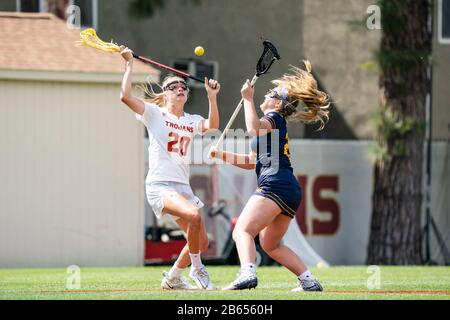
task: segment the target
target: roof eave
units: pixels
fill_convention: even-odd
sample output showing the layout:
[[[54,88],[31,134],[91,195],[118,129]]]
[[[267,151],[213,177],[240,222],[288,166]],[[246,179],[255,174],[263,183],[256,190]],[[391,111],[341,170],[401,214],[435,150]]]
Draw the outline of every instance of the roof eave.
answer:
[[[99,83],[121,83],[123,75],[123,73],[90,72],[62,71],[34,70],[24,70],[4,69],[0,69],[0,80],[14,80],[37,81],[56,82],[54,81],[63,82],[76,82]],[[147,74],[141,73],[133,73],[133,83],[141,83],[150,80],[153,82],[159,82],[159,71]]]

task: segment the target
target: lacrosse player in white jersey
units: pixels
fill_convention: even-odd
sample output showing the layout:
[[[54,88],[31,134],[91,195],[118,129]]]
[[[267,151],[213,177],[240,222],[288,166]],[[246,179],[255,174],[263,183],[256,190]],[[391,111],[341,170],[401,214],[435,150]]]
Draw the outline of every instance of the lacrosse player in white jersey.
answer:
[[[217,81],[205,79],[205,87],[209,102],[209,118],[205,119],[198,115],[190,115],[184,111],[184,106],[188,98],[189,89],[186,83],[182,78],[175,76],[169,76],[163,80],[161,94],[146,89],[149,98],[144,101],[133,96],[131,92],[131,78],[133,63],[132,51],[125,46],[121,46],[121,54],[126,62],[126,69],[123,78],[121,90],[121,101],[136,113],[136,117],[145,124],[149,135],[149,169],[146,180],[146,191],[147,199],[153,211],[158,218],[165,214],[171,215],[180,227],[186,233],[187,243],[181,252],[177,260],[169,272],[163,272],[162,289],[175,290],[203,289],[210,290],[215,288],[201,260],[200,254],[208,248],[208,240],[204,222],[199,209],[205,205],[194,195],[189,183],[189,167],[188,160],[190,147],[196,134],[203,134],[209,130],[218,129],[219,125],[219,116],[217,102],[217,95],[220,90],[220,85]],[[198,288],[191,286],[185,278],[181,276],[184,269],[191,265],[189,275]]]

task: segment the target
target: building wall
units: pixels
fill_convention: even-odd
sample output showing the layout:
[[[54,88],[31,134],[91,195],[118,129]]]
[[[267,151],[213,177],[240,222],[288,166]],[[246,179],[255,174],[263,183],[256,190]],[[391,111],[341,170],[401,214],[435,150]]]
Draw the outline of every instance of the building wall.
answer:
[[[143,127],[129,110],[120,104],[118,97],[119,84],[95,84],[0,80],[0,151],[0,267],[62,267],[74,264],[81,266],[124,266],[141,265],[143,260],[143,228],[144,196],[143,189],[144,165],[142,145]]]
[[[131,17],[128,8],[130,1],[109,0],[99,2],[99,30],[102,37],[126,44],[138,52],[169,65],[174,59],[194,57],[193,50],[199,44],[206,48],[205,60],[214,60],[220,63],[219,79],[224,86],[219,97],[223,128],[240,98],[239,91],[243,81],[253,75],[255,62],[260,53],[259,37],[263,36],[273,40],[278,46],[283,59],[274,66],[270,75],[261,79],[257,85],[256,100],[260,102],[269,85],[269,80],[279,76],[286,71],[289,64],[298,64],[299,60],[306,57],[312,61],[315,72],[335,103],[330,124],[324,132],[318,133],[311,129],[307,137],[346,138],[373,139],[372,128],[367,124],[370,113],[378,104],[378,75],[374,72],[363,70],[362,65],[372,60],[381,36],[380,31],[371,31],[363,27],[367,8],[374,1],[366,0],[287,0],[280,2],[266,0],[230,1],[167,1],[164,8],[157,10],[153,17],[141,19]],[[448,103],[450,99],[447,88],[448,76],[450,72],[450,45],[439,44],[436,35],[434,44],[433,135],[434,139],[443,140],[450,138],[450,115]],[[207,115],[207,99],[202,89],[194,89],[187,107],[191,112]],[[305,137],[305,131],[302,126],[295,124],[290,126],[291,137]],[[0,1],[0,11],[15,11],[15,0]],[[237,127],[245,126],[242,113],[235,122]],[[357,20],[362,27],[355,27]]]
[[[379,30],[369,30],[365,27],[366,9],[375,1],[367,0],[339,0],[335,1],[323,0],[304,0],[304,6],[303,27],[305,56],[312,61],[315,72],[335,102],[337,109],[345,122],[349,125],[357,138],[364,139],[372,138],[372,129],[368,124],[370,114],[378,105],[378,76],[376,72],[363,70],[362,65],[374,59],[374,55],[380,44],[381,34]]]
[[[3,0],[1,1],[0,2],[0,11],[16,11],[16,0]]]
[[[438,38],[438,21],[437,17],[438,11],[438,6],[435,6],[435,32],[433,50],[433,60],[434,64],[433,71],[433,115],[432,119],[433,123],[433,138],[436,140],[443,140],[450,141],[450,90],[448,90],[449,86],[450,64],[450,44],[440,44]]]
[[[302,58],[308,58],[324,86],[332,96],[338,107],[328,129],[322,135],[328,138],[371,138],[367,120],[369,111],[377,106],[378,74],[363,71],[360,66],[370,60],[379,43],[380,31],[370,32],[366,29],[353,30],[350,21],[365,19],[367,6],[371,4],[369,0],[335,1],[322,0],[248,1],[200,1],[198,5],[190,1],[169,1],[150,18],[141,19],[129,18],[127,2],[114,0],[101,2],[99,10],[102,14],[99,24],[100,31],[108,38],[127,43],[130,47],[167,65],[174,59],[194,57],[193,52],[196,45],[203,45],[207,51],[203,59],[219,61],[220,65],[219,79],[222,83],[222,91],[219,97],[222,129],[226,124],[240,98],[240,89],[245,79],[252,77],[257,59],[262,52],[259,37],[263,36],[272,40],[278,47],[282,60],[275,64],[269,75],[261,78],[256,87],[256,102],[261,101],[267,89],[271,87],[270,81],[288,71],[289,64],[299,65]],[[203,90],[195,89],[187,108],[196,113],[207,115],[207,101]],[[304,130],[301,125],[294,124],[289,127],[291,137],[304,137]],[[236,128],[245,126],[242,112],[236,122]]]
[[[446,142],[442,141],[437,141],[433,143],[432,154],[431,201],[431,214],[435,222],[439,232],[439,235],[431,228],[430,242],[431,256],[432,261],[442,264],[445,262],[444,257],[444,251],[439,245],[437,236],[442,237],[447,249],[450,250],[450,213],[449,211],[450,203],[450,143],[448,140]]]
[[[301,20],[303,9],[303,0],[298,0],[270,1],[251,0],[245,1],[236,0],[220,1],[200,1],[198,5],[190,1],[167,1],[164,8],[157,10],[152,18],[136,19],[129,16],[127,1],[112,0],[99,2],[99,11],[102,15],[99,21],[99,31],[107,39],[112,38],[118,42],[127,44],[130,48],[159,62],[167,64],[178,58],[194,58],[194,48],[201,44],[206,50],[203,60],[219,61],[219,80],[222,85],[219,101],[222,128],[224,128],[241,97],[240,90],[245,80],[253,77],[257,61],[262,52],[261,36],[273,41],[279,50],[282,60],[275,63],[269,75],[260,78],[256,86],[256,102],[261,101],[264,95],[271,86],[269,81],[287,71],[289,64],[297,64],[304,57]],[[197,113],[207,117],[208,105],[204,89],[193,89],[186,109],[191,113]],[[243,127],[245,122],[242,111],[236,122],[235,127]],[[295,129],[301,134],[300,127],[296,126],[291,133],[295,136]]]

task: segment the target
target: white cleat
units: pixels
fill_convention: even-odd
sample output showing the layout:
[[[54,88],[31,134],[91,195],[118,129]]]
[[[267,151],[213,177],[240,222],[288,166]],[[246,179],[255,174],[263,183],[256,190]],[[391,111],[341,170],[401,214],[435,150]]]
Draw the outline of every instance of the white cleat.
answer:
[[[226,291],[227,290],[237,290],[254,289],[256,288],[258,284],[258,280],[255,272],[250,272],[247,270],[241,270],[238,274],[236,280],[234,281],[230,284],[222,289],[222,290]]]
[[[199,289],[208,290],[215,290],[216,288],[215,286],[210,279],[208,272],[207,272],[205,267],[204,266],[199,269],[197,269],[191,268],[191,270],[189,274],[191,278],[197,285]]]
[[[291,292],[304,292],[303,288],[302,288],[300,284],[299,286],[291,290]]]
[[[290,291],[295,292],[315,291],[323,291],[323,289],[320,283],[315,279],[307,279],[303,280],[300,280],[300,282],[299,287],[296,288]]]
[[[169,278],[168,274],[167,272],[163,272],[163,279],[161,283],[161,287],[165,290],[194,290],[197,288],[193,286],[192,286],[187,282],[185,278],[180,276],[180,277]]]

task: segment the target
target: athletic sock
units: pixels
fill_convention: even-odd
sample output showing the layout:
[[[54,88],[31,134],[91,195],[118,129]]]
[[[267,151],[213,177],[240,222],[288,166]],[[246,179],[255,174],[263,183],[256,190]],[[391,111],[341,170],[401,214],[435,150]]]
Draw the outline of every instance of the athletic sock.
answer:
[[[307,271],[306,271],[299,276],[298,277],[299,280],[315,280],[315,278],[308,269]]]
[[[196,254],[189,253],[189,254],[191,261],[192,265],[191,267],[195,269],[199,269],[203,267],[202,260],[201,262],[201,257],[200,253]]]
[[[256,268],[255,264],[251,263],[246,263],[248,264],[243,264],[241,267],[242,270],[248,271],[253,274],[256,274]]]
[[[184,270],[185,269],[179,268],[175,265],[173,265],[173,266],[169,272],[168,273],[168,277],[171,279],[175,278],[179,278]]]

